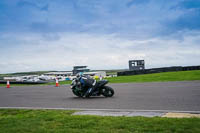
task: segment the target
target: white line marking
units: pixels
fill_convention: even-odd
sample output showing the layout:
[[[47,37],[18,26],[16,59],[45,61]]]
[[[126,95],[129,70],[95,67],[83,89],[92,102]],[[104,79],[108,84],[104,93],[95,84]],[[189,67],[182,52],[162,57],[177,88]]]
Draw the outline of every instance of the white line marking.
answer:
[[[73,110],[88,111],[105,111],[120,112],[164,112],[164,113],[168,112],[172,112],[187,113],[195,113],[200,114],[200,111],[188,111],[172,110],[143,110],[127,109],[96,109],[80,108],[51,108],[35,107],[0,107],[0,109],[35,109],[33,110],[41,109],[45,109],[49,110],[47,109],[58,110]]]

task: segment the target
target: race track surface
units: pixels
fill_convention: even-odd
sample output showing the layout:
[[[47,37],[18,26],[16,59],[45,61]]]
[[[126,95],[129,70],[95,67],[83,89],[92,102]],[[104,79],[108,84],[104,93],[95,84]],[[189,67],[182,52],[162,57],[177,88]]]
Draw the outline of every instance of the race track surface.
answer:
[[[8,88],[4,87],[0,87],[0,107],[25,107],[58,108],[73,108],[96,109],[114,109],[137,110],[157,110],[192,111],[200,111],[200,81],[185,81],[183,82],[167,82],[143,83],[131,83],[111,84],[107,84],[112,87],[113,87],[115,91],[115,95],[111,98],[99,97],[94,97],[87,99],[79,98],[73,95],[69,85],[59,86],[61,87],[49,86],[19,86]]]

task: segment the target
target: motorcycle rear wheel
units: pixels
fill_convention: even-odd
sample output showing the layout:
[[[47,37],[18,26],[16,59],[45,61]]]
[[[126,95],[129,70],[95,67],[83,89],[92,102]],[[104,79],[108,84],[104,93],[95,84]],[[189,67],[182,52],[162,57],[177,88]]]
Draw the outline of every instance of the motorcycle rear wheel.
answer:
[[[112,97],[114,95],[114,91],[111,87],[107,86],[103,86],[105,87],[102,87],[102,95],[106,97]]]

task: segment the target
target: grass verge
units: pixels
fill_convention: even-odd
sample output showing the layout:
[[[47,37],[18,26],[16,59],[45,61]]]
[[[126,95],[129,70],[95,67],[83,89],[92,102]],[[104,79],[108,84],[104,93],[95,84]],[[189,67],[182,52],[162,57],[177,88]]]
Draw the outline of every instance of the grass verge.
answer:
[[[200,119],[198,118],[166,118],[155,117],[151,118],[141,117],[111,117],[105,116],[107,117],[97,116],[78,116],[70,115],[75,111],[57,110],[27,110],[5,109],[0,109],[0,131],[3,133],[11,133],[15,132],[26,133],[42,133],[46,132],[57,133],[67,133],[65,132],[73,133],[77,132],[78,133],[109,133],[127,133],[131,132],[136,133],[146,132],[167,133],[196,133],[200,132]]]
[[[15,86],[31,86],[44,85],[54,85],[57,83],[53,82],[48,82],[50,83],[40,84],[11,84],[13,83],[9,84],[12,86],[10,87]],[[59,84],[62,85],[71,84],[71,81],[59,81]],[[2,87],[6,87],[6,83],[4,84],[0,84],[0,88],[2,85]]]
[[[176,81],[187,81],[196,80],[200,80],[200,70],[194,70],[192,71],[186,71],[170,72],[166,72],[151,74],[138,75],[128,76],[123,76],[108,78],[109,82],[112,83],[122,83],[139,82],[159,82]]]
[[[71,84],[72,81],[59,81],[59,83],[60,85]],[[55,85],[55,82],[52,82],[44,84],[45,85]]]
[[[184,71],[170,72],[166,72],[151,74],[137,75],[127,76],[123,76],[107,78],[107,79],[109,82],[110,83],[124,83],[139,82],[143,83],[144,82],[159,82],[176,81],[185,81],[200,80],[200,70],[193,70],[191,71]],[[72,82],[70,81],[60,81],[59,84],[62,85],[69,84]],[[43,85],[55,85],[55,83],[54,82],[50,82],[52,83],[40,84]],[[15,86],[26,85],[28,84],[12,84],[12,86]],[[0,86],[5,86],[5,84],[0,84]]]

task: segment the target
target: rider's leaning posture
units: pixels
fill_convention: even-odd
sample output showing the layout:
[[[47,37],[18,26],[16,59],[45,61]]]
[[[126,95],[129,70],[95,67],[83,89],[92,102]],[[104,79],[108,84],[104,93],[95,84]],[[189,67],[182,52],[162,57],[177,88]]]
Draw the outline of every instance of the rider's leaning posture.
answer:
[[[81,89],[83,89],[88,88],[86,92],[83,96],[83,97],[87,97],[91,96],[94,91],[95,91],[96,87],[96,80],[92,78],[89,76],[82,75],[81,73],[76,75],[78,76],[77,77],[79,81],[81,84]]]

